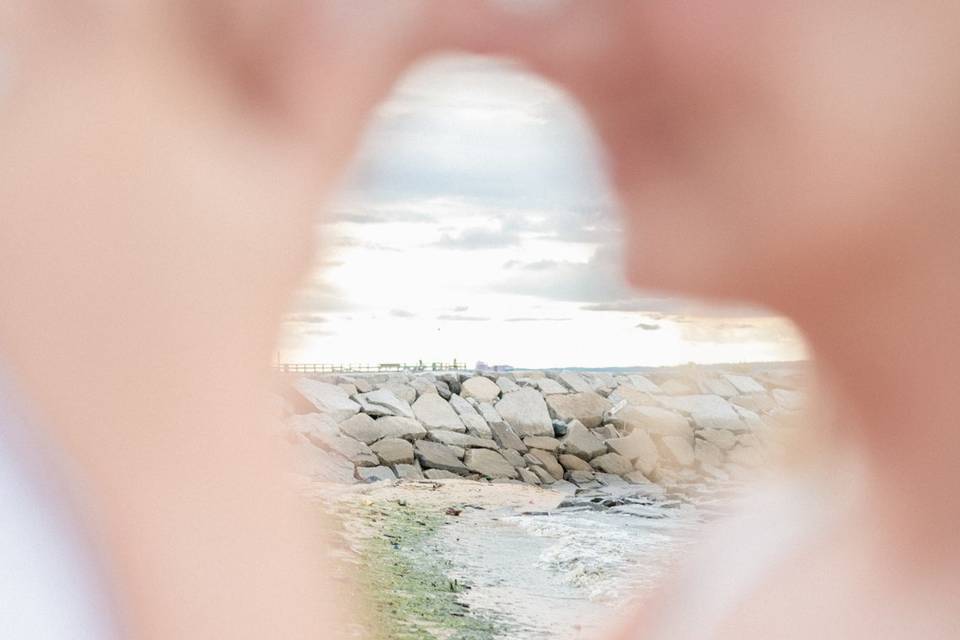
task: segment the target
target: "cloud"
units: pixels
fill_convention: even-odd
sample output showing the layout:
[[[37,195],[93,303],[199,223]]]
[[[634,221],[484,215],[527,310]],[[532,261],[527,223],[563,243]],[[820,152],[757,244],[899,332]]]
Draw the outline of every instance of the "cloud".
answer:
[[[515,317],[513,318],[507,318],[505,322],[562,322],[569,321],[573,318],[565,317]]]
[[[470,250],[498,249],[518,246],[520,242],[519,234],[515,230],[474,228],[461,231],[454,234],[446,233],[432,246],[449,249]]]
[[[656,331],[660,329],[660,325],[651,323],[639,323],[634,327],[641,329],[645,331]]]
[[[390,312],[390,316],[397,318],[411,318],[416,317],[416,314],[406,310],[402,309],[392,309]]]
[[[469,310],[469,306],[458,306],[451,309],[456,313],[461,313]]]
[[[436,319],[442,321],[454,321],[477,322],[489,321],[490,317],[473,316],[446,314],[438,315]]]

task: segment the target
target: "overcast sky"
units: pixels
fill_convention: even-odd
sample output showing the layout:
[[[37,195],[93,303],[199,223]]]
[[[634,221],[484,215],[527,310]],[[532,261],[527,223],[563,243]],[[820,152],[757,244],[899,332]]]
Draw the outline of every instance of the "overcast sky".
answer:
[[[792,359],[804,357],[803,347],[788,322],[757,309],[719,309],[689,300],[629,290],[621,275],[617,209],[607,189],[597,145],[577,108],[565,95],[539,79],[507,63],[483,58],[449,57],[428,62],[411,73],[378,112],[344,193],[317,231],[322,249],[316,267],[286,322],[278,358],[285,362],[366,363],[462,360],[529,366],[618,366],[705,362]]]

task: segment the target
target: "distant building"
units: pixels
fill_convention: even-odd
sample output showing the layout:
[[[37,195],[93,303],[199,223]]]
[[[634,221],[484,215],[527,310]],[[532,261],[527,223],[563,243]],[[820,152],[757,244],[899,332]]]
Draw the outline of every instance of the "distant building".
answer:
[[[489,365],[482,361],[477,361],[475,369],[478,371],[508,372],[516,369],[512,365],[502,364]]]

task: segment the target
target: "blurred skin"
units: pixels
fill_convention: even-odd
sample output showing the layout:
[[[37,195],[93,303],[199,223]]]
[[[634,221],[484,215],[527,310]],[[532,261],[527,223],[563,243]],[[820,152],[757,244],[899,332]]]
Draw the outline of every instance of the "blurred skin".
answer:
[[[313,213],[334,184],[367,113],[411,60],[441,45],[515,56],[579,98],[608,149],[612,174],[626,210],[630,277],[639,285],[711,297],[755,300],[791,315],[807,333],[826,382],[842,410],[831,420],[867,454],[869,493],[841,524],[778,568],[730,617],[724,637],[952,637],[958,626],[960,560],[952,540],[960,521],[956,466],[960,436],[954,420],[960,346],[956,336],[959,219],[955,212],[960,90],[960,9],[947,2],[637,2],[602,0],[567,3],[556,11],[526,16],[500,11],[483,2],[174,2],[89,0],[75,3],[21,2],[6,7],[1,30],[16,39],[17,84],[0,105],[0,297],[9,301],[0,320],[0,348],[42,426],[73,463],[69,476],[82,498],[131,638],[335,638],[345,613],[325,579],[319,531],[282,486],[282,456],[262,429],[267,414],[259,402],[280,317],[311,256]],[[655,610],[630,620],[620,638],[641,637],[658,626]]]

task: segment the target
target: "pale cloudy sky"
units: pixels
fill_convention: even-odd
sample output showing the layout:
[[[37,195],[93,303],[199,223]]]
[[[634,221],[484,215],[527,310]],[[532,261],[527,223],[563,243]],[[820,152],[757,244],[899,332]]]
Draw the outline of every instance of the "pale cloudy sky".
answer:
[[[378,112],[342,197],[317,230],[322,248],[317,267],[286,321],[278,358],[284,362],[357,363],[476,360],[520,366],[617,366],[804,358],[803,346],[789,323],[760,310],[708,307],[695,301],[629,290],[621,277],[617,211],[606,185],[597,144],[575,105],[561,91],[506,62],[460,56],[435,59],[412,71]]]

